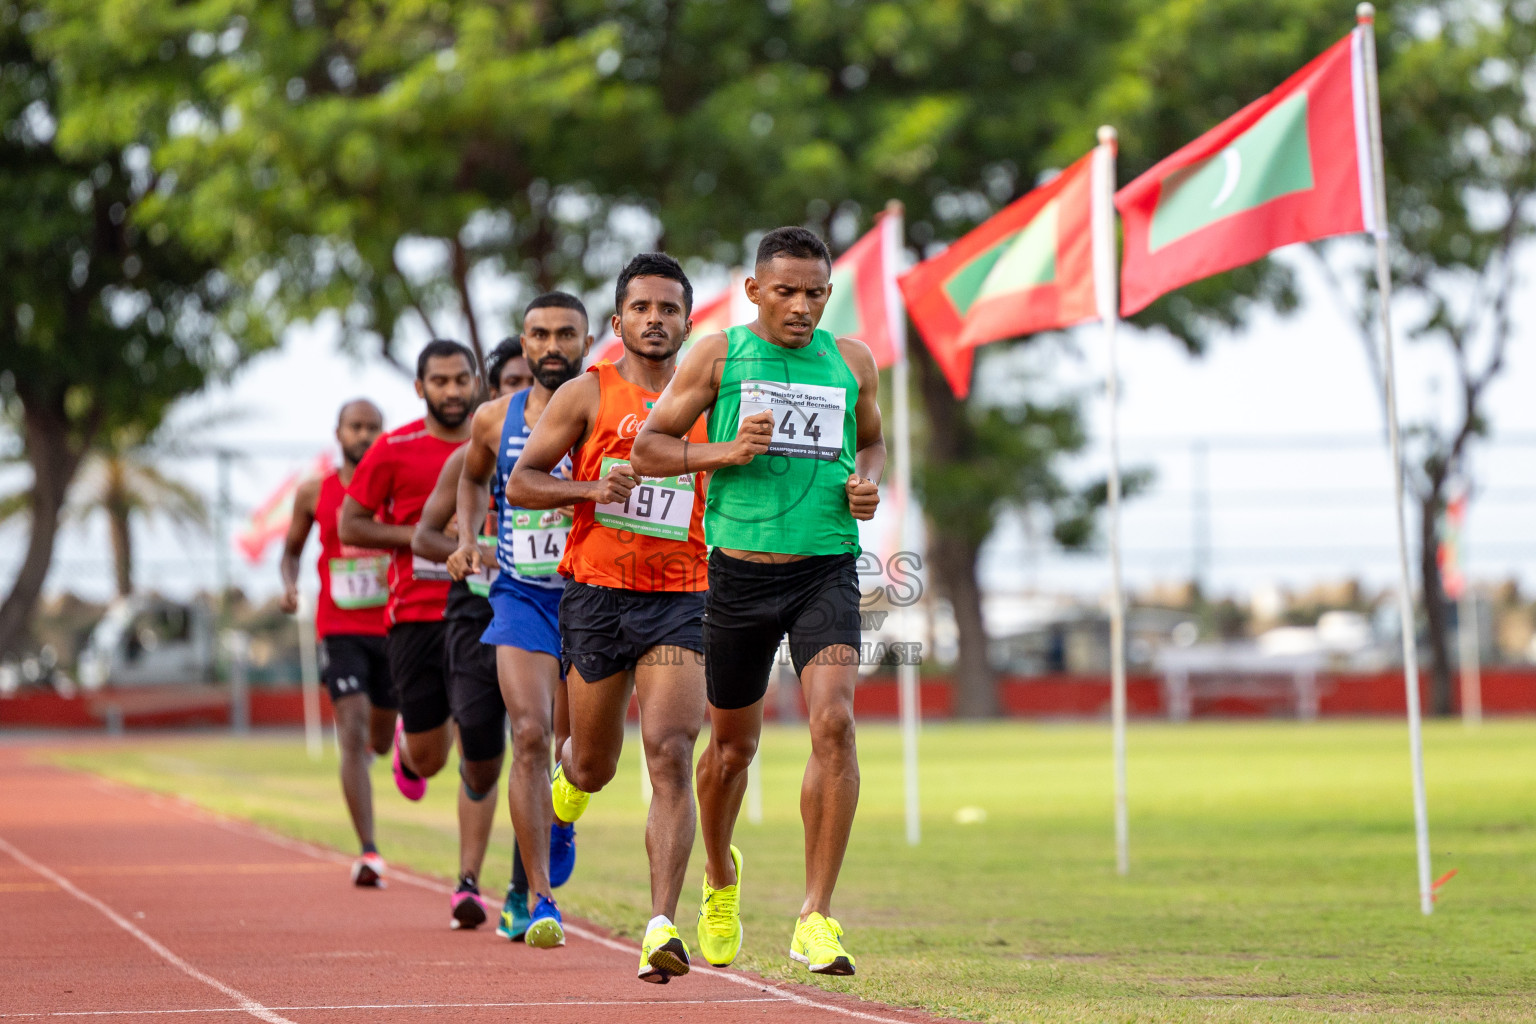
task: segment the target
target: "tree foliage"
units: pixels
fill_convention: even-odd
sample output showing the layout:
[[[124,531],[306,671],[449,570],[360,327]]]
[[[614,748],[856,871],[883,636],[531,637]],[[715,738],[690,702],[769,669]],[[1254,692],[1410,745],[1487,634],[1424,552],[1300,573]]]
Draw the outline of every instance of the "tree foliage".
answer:
[[[6,210],[6,230],[0,233],[0,405],[19,430],[33,478],[28,496],[29,538],[24,558],[0,611],[0,652],[9,653],[22,641],[50,562],[64,496],[86,451],[104,431],[154,426],[174,400],[195,390],[238,356],[242,347],[216,329],[230,285],[210,258],[194,255],[165,229],[139,224],[135,213],[162,183],[147,147],[92,139],[64,148],[58,136],[60,67],[38,51],[37,42],[45,18],[33,4],[0,2],[0,207]]]
[[[634,250],[657,244],[696,264],[738,264],[757,230],[800,222],[847,246],[890,198],[906,204],[910,243],[921,253],[956,237],[1092,146],[1099,123],[1117,125],[1124,181],[1273,87],[1352,26],[1352,9],[1333,0],[765,0],[400,0],[31,0],[65,100],[58,141],[63,152],[149,152],[155,182],[132,221],[222,265],[240,300],[226,320],[238,337],[265,344],[293,322],[330,317],[353,345],[393,356],[407,330],[466,334],[475,345],[533,292],[559,284],[584,290],[610,278]],[[1420,221],[1463,206],[1469,191],[1500,189],[1458,154],[1495,112],[1500,84],[1484,39],[1461,30],[1468,17],[1515,17],[1498,6],[1413,0],[1393,6],[1381,43],[1395,232],[1439,268],[1442,250],[1416,247]],[[959,408],[918,360],[931,457],[926,487],[939,537],[935,567],[948,580],[973,579],[975,549],[1001,509],[1021,504],[1048,509],[1064,540],[1083,541],[1092,493],[1059,494],[1059,456],[1074,444],[1066,410],[1030,398],[1009,409]],[[1255,307],[1293,308],[1295,285],[1284,264],[1268,260],[1179,290],[1135,318],[1196,350],[1242,324]],[[962,626],[963,648],[981,645],[979,607]],[[984,661],[965,672],[979,691],[989,686]],[[1032,429],[1058,447],[1018,449]],[[1021,454],[1046,477],[1021,478]],[[1477,245],[1449,255],[1470,267]],[[1465,236],[1454,213],[1439,228]]]
[[[1441,715],[1454,710],[1447,609],[1437,552],[1446,505],[1454,488],[1472,486],[1469,460],[1474,442],[1491,432],[1485,405],[1487,390],[1505,368],[1519,286],[1515,260],[1536,230],[1531,212],[1536,180],[1536,8],[1523,2],[1488,5],[1444,5],[1437,19],[1396,19],[1385,27],[1396,57],[1383,71],[1383,126],[1389,206],[1396,337],[1442,349],[1450,371],[1448,414],[1413,417],[1404,422],[1405,481],[1418,518],[1418,571],[1430,652],[1431,709]],[[1314,246],[1320,266],[1356,324],[1378,386],[1384,381],[1374,263],[1359,246]]]

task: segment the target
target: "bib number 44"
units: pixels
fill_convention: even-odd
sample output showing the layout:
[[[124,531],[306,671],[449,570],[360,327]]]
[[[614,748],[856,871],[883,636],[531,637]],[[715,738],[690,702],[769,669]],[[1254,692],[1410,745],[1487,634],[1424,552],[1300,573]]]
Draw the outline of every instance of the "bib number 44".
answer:
[[[835,461],[841,455],[846,407],[846,392],[844,388],[809,384],[787,384],[775,381],[747,380],[741,383],[740,420],[767,411],[773,416],[773,429],[768,450],[769,455]]]

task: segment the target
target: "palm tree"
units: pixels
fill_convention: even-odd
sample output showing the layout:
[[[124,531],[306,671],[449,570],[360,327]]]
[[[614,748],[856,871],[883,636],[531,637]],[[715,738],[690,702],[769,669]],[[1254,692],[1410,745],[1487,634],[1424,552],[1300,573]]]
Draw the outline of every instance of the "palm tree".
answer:
[[[87,520],[99,513],[107,516],[117,594],[124,597],[133,593],[133,520],[166,519],[177,526],[207,532],[210,524],[207,502],[192,486],[168,476],[159,466],[169,457],[178,454],[187,446],[182,439],[202,433],[208,422],[174,424],[164,423],[152,431],[130,426],[102,433],[87,454],[69,493],[65,514],[76,522]],[[27,488],[0,496],[0,523],[27,510]]]

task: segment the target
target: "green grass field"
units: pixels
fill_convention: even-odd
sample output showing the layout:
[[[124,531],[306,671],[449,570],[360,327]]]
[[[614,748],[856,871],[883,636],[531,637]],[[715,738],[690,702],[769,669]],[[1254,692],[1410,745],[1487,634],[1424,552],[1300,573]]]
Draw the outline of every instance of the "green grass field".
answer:
[[[1417,904],[1406,732],[1401,723],[1135,725],[1130,744],[1132,875],[1122,880],[1113,868],[1108,730],[1098,725],[932,725],[923,731],[923,841],[916,849],[904,843],[899,734],[885,725],[861,728],[864,793],[835,908],[859,962],[859,978],[817,983],[875,999],[984,1021],[1350,1020],[1532,1020],[1536,1015],[1536,722],[1512,720],[1469,733],[1451,722],[1427,728],[1426,761],[1435,876],[1456,867],[1433,917],[1421,917]],[[296,736],[234,741],[206,737],[138,743],[64,757],[65,762],[350,852],[353,846],[334,777],[334,756],[311,763]],[[743,966],[778,979],[806,978],[785,956],[803,885],[797,786],[809,743],[801,729],[770,730],[763,744],[763,822],[737,830],[745,854]],[[631,743],[618,779],[593,803],[580,827],[578,874],[562,893],[562,908],[635,937],[647,915],[638,760]],[[381,847],[390,861],[447,877],[456,866],[452,787],[439,781],[420,806],[397,797],[383,762],[375,765]],[[502,820],[487,863],[486,892],[506,885],[511,830]],[[703,857],[697,846],[678,918],[691,941]],[[986,820],[960,825],[961,808],[981,808]]]

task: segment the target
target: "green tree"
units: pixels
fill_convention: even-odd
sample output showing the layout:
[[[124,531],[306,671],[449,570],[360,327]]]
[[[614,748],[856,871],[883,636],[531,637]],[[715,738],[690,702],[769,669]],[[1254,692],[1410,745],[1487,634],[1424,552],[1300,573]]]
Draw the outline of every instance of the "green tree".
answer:
[[[1487,391],[1503,370],[1515,320],[1513,304],[1520,286],[1515,262],[1536,230],[1531,211],[1536,185],[1536,9],[1514,3],[1461,9],[1462,17],[1432,33],[1413,30],[1399,19],[1384,26],[1396,56],[1383,75],[1383,130],[1392,238],[1395,331],[1412,342],[1442,347],[1450,365],[1451,413],[1439,418],[1428,416],[1404,424],[1406,485],[1417,516],[1418,571],[1430,658],[1430,708],[1435,714],[1451,714],[1454,706],[1446,594],[1437,556],[1443,519],[1452,486],[1472,484],[1469,459],[1473,444],[1492,430],[1485,408]],[[1359,332],[1374,378],[1381,384],[1379,304],[1370,252],[1332,244],[1312,247],[1318,263]]]
[[[0,607],[0,653],[12,653],[25,641],[36,602],[50,565],[65,499],[83,458],[103,433],[128,428],[151,430],[174,399],[199,388],[210,374],[234,363],[243,349],[217,331],[215,317],[228,296],[228,285],[207,259],[195,257],[163,231],[141,230],[132,220],[136,209],[160,185],[147,148],[137,144],[63,146],[58,135],[60,66],[37,50],[36,39],[46,20],[33,4],[0,2],[0,202],[8,217],[0,239],[0,408],[16,424],[32,477],[27,495],[28,539],[19,568]]]
[[[364,4],[341,0],[36,0],[49,15],[41,36],[62,66],[67,106],[59,137],[71,145],[149,145],[161,183],[136,216],[223,265],[242,298],[231,322],[246,337],[275,339],[290,322],[330,317],[352,345],[393,356],[406,330],[463,334],[475,345],[532,291],[558,284],[585,290],[609,278],[635,249],[656,244],[697,263],[740,263],[755,230],[801,222],[846,246],[890,198],[906,204],[911,242],[922,251],[955,237],[1091,146],[1100,122],[1120,128],[1122,178],[1129,178],[1270,88],[1349,29],[1352,11],[1335,0],[1086,0],[1068,5],[1037,0],[631,0],[446,0],[436,3]],[[996,486],[992,474],[1004,435],[1053,409],[1025,395],[1004,410],[963,410],[917,361],[932,450],[945,463],[923,477],[975,501],[963,516],[935,515],[933,576],[957,589],[966,707],[987,708],[992,686],[974,583],[976,539],[1005,507],[1044,503],[1067,525],[1079,517],[1036,485]],[[1439,40],[1454,67],[1470,45],[1457,31],[1464,3],[1404,2],[1382,44],[1387,109],[1402,102],[1425,117],[1395,142],[1402,181],[1428,183],[1449,166],[1437,160],[1461,122],[1439,119],[1446,106],[1475,104],[1489,82],[1401,72],[1423,42]],[[1136,318],[1197,350],[1262,307],[1290,309],[1297,300],[1286,265],[1268,261],[1182,289]],[[1033,453],[1047,470],[1060,448]],[[1395,219],[1416,209],[1394,197]]]
[[[134,424],[101,433],[82,460],[64,510],[66,517],[83,523],[99,514],[106,516],[117,594],[126,597],[134,592],[133,521],[163,519],[183,529],[207,530],[209,523],[207,503],[195,488],[166,474],[161,464],[181,446],[167,434],[163,424],[147,438],[141,425]],[[29,491],[24,490],[0,497],[0,523],[27,510]]]

